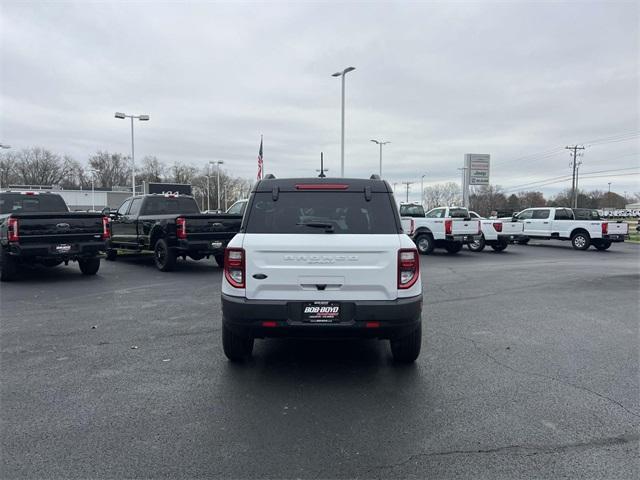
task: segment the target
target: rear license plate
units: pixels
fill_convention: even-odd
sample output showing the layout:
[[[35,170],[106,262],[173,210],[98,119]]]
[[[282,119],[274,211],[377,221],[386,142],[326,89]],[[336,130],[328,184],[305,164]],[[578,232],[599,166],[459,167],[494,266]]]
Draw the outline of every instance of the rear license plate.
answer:
[[[313,323],[331,323],[340,321],[340,303],[324,302],[314,302],[312,303],[307,303],[303,304],[303,310],[302,317],[303,321]]]
[[[59,253],[68,253],[71,249],[71,245],[65,244],[60,244],[56,246],[56,251]]]

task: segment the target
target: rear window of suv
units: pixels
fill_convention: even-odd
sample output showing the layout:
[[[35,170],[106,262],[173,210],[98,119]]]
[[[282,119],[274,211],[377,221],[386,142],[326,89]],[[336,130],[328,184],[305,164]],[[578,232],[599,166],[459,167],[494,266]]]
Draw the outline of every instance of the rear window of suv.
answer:
[[[281,192],[277,200],[273,200],[271,192],[256,192],[247,218],[246,233],[301,234],[399,234],[399,228],[396,222],[396,211],[389,194],[381,193],[373,193],[370,202],[366,200],[363,192]]]

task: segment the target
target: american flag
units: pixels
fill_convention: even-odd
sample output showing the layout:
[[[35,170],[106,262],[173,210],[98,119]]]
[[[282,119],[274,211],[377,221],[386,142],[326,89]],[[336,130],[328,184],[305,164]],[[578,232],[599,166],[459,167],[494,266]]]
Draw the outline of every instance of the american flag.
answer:
[[[258,156],[258,168],[257,179],[259,180],[263,178],[263,144],[262,135],[260,145]]]

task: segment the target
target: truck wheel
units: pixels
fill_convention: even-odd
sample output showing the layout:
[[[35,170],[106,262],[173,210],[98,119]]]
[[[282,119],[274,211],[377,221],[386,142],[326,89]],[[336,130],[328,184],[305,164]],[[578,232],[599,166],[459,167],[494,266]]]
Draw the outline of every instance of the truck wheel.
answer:
[[[428,255],[433,251],[434,247],[434,242],[433,237],[429,234],[421,234],[415,239],[415,243],[420,254],[424,255]]]
[[[250,336],[244,336],[233,333],[230,329],[223,324],[222,332],[223,350],[228,359],[235,362],[243,361],[251,357],[254,343],[254,338]]]
[[[116,249],[111,248],[106,250],[106,260],[111,261],[115,261],[117,257],[117,249]]]
[[[10,281],[14,279],[16,275],[18,270],[18,266],[16,260],[10,256],[6,250],[0,248],[0,281],[5,282]]]
[[[390,340],[391,349],[394,360],[401,363],[412,363],[417,359],[420,353],[422,340],[422,334],[421,323],[415,330],[408,335],[400,338]]]
[[[220,268],[223,268],[224,266],[224,254],[219,254],[221,255],[215,255],[214,257],[216,262]]]
[[[483,235],[481,235],[478,240],[475,241],[471,243],[467,244],[468,249],[473,252],[480,252],[485,249],[486,243],[485,239]]]
[[[571,238],[571,242],[574,249],[579,250],[587,250],[591,244],[591,240],[589,234],[583,231],[576,232]]]
[[[492,245],[491,246],[492,249],[497,252],[501,252],[505,250],[508,246],[508,243],[506,242],[500,242],[500,243]]]
[[[597,250],[602,251],[607,250],[611,245],[611,241],[602,241],[604,242],[594,243],[594,246]]]
[[[167,244],[166,240],[161,238],[156,243],[154,249],[154,257],[155,263],[157,267],[160,271],[167,272],[173,270],[175,266],[176,262],[176,255],[175,251],[169,248]]]
[[[93,257],[91,258],[78,260],[79,267],[83,275],[94,275],[98,272],[100,265],[100,257]]]
[[[462,249],[463,245],[461,242],[451,242],[446,245],[445,248],[449,254],[456,254]]]

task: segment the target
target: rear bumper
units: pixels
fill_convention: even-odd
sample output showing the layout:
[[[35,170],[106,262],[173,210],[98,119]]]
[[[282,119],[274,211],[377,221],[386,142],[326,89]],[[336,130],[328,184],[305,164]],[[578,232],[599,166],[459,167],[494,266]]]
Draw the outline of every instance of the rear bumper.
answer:
[[[102,252],[106,251],[108,244],[104,241],[92,241],[88,242],[73,242],[57,244],[58,243],[36,243],[30,244],[10,243],[8,246],[8,254],[23,260],[29,260],[34,261],[46,259],[52,259],[64,261],[69,260],[74,260],[80,258],[88,258],[97,256]],[[66,249],[67,244],[71,249]]]
[[[224,251],[230,239],[218,240],[214,239],[208,240],[191,240],[188,239],[184,240],[178,240],[176,247],[179,251],[189,253],[205,255],[215,255],[224,253]]]
[[[602,240],[609,241],[615,243],[620,242],[624,242],[625,240],[625,235],[621,234],[614,234],[612,235],[603,235],[603,236]]]
[[[469,235],[445,235],[445,241],[452,242],[459,242],[465,244],[473,243],[481,238],[482,234],[473,234]]]
[[[268,337],[345,337],[392,338],[401,336],[414,330],[421,321],[422,303],[422,295],[390,301],[349,301],[339,302],[342,310],[340,322],[319,324],[303,322],[302,317],[303,301],[282,301],[250,300],[240,297],[234,297],[222,294],[223,323],[235,333],[259,338]],[[262,322],[275,322],[277,326],[264,326]]]

